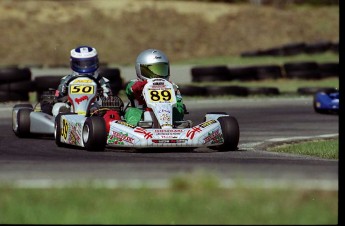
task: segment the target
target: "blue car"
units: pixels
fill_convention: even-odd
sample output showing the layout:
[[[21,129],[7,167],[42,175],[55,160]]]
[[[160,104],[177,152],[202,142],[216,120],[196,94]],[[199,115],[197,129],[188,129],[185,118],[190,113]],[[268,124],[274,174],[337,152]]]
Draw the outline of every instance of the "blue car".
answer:
[[[339,91],[328,92],[322,91],[314,94],[313,104],[314,110],[318,113],[324,113],[322,114],[333,113],[338,114],[339,110]]]

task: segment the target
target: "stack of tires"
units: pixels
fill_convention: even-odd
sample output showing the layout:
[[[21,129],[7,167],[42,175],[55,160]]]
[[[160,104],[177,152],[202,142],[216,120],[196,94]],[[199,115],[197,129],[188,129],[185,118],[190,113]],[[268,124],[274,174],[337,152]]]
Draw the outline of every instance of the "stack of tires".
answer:
[[[29,68],[19,68],[16,66],[9,66],[0,68],[0,102],[15,101],[29,101],[29,92],[35,91],[33,83],[31,79],[31,72]]]
[[[40,98],[43,93],[44,92],[49,90],[50,89],[54,89],[54,90],[58,88],[58,84],[59,85],[61,80],[64,75],[43,75],[35,77],[34,81],[35,85],[35,89],[37,96],[37,100],[40,100]]]

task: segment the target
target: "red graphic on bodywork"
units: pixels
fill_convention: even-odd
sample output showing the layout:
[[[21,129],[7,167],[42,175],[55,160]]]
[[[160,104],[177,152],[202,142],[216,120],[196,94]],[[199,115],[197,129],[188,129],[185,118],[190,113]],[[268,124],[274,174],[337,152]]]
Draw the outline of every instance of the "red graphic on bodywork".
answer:
[[[85,100],[88,100],[89,99],[88,96],[83,96],[79,98],[75,98],[75,102],[78,104],[81,104],[79,103]]]
[[[144,129],[140,127],[139,128],[135,128],[134,131],[135,132],[144,134],[144,138],[147,139],[152,138],[153,136],[153,134],[152,133],[147,131]]]
[[[198,127],[193,127],[192,129],[187,132],[186,136],[191,139],[193,139],[195,135],[196,132],[201,132],[201,129]]]

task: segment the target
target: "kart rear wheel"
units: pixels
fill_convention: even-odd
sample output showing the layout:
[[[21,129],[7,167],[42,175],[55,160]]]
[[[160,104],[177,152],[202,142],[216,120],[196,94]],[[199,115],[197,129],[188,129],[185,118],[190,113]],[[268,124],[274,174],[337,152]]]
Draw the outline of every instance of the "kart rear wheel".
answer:
[[[106,125],[104,119],[101,117],[94,116],[96,117],[91,117],[87,118],[84,124],[83,130],[82,133],[82,138],[84,143],[84,147],[89,151],[104,151],[107,139]]]
[[[29,108],[28,108],[24,108],[18,110],[16,118],[12,120],[13,125],[12,126],[14,132],[16,136],[23,138],[31,136],[30,135],[30,113],[34,110]]]
[[[225,116],[223,117],[219,117],[218,120],[221,126],[224,142],[222,145],[217,146],[213,146],[212,149],[215,149],[219,151],[224,151],[228,150],[232,151],[237,150],[237,145],[238,147],[240,133],[239,126],[237,119],[231,116]]]
[[[54,132],[55,142],[58,147],[62,147],[63,145],[63,143],[61,141],[61,114],[58,114],[55,119]]]

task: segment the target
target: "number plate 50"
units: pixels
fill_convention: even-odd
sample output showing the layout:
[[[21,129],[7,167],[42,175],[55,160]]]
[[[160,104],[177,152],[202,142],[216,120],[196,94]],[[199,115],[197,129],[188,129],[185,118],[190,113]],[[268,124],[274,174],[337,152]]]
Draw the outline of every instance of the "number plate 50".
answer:
[[[73,85],[72,87],[71,85],[71,90],[70,90],[72,94],[93,94],[94,92],[94,86],[85,86],[77,85]]]

